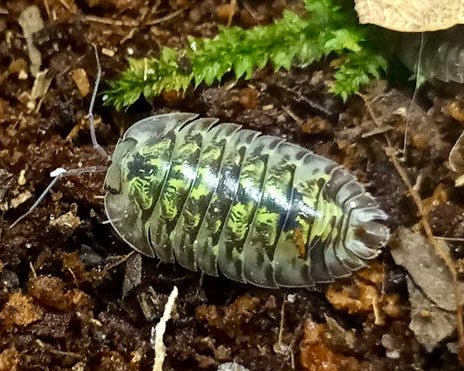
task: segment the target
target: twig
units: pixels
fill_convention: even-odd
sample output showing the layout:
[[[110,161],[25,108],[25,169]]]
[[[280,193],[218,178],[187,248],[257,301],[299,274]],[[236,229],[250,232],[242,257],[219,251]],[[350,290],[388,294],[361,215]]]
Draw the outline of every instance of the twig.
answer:
[[[151,20],[151,21],[146,22],[146,25],[150,26],[157,25],[157,24],[165,22],[174,18],[183,13],[185,11],[182,9],[180,9],[167,15],[166,16]]]
[[[277,346],[275,350],[277,350],[280,352],[282,352],[282,341],[284,328],[285,318],[285,309],[286,297],[284,296],[281,308],[280,317],[281,315],[279,329],[278,335]]]
[[[428,239],[434,248],[437,255],[444,261],[452,276],[453,282],[453,289],[455,297],[456,307],[456,324],[458,336],[458,357],[461,365],[464,365],[464,335],[463,312],[461,293],[458,286],[458,276],[452,259],[443,240],[435,237],[432,232],[432,229],[428,221],[428,214],[418,193],[413,186],[406,172],[396,157],[396,151],[392,144],[388,135],[383,134],[388,146],[383,150],[389,158],[406,187],[418,210],[421,220],[421,225],[425,232]],[[381,124],[376,117],[368,100],[364,95],[358,94],[363,100],[366,106],[368,112],[376,125],[380,128]]]
[[[132,27],[136,27],[140,24],[135,20],[127,20],[123,21],[119,20],[115,20],[111,18],[100,17],[91,15],[86,15],[85,18],[86,21],[91,22],[103,24],[107,25],[120,26]]]
[[[330,110],[326,108],[321,104],[315,101],[308,98],[296,90],[279,83],[278,82],[275,86],[289,93],[294,96],[295,101],[300,102],[302,102],[308,104],[311,108],[316,110],[321,113],[322,113],[327,116],[331,116],[332,114]]]
[[[409,193],[417,207],[421,220],[421,224],[425,232],[428,239],[434,248],[437,255],[444,261],[452,276],[453,280],[453,288],[456,304],[456,323],[458,335],[458,342],[459,346],[458,357],[461,365],[464,365],[464,335],[463,312],[461,294],[457,284],[458,276],[453,262],[444,244],[443,240],[437,240],[434,236],[430,225],[428,221],[427,214],[419,195],[413,187],[405,171],[400,164],[395,153],[395,149],[391,147],[383,149],[391,161],[402,180],[408,189]]]
[[[243,8],[248,11],[252,18],[259,22],[263,21],[264,20],[264,16],[256,12],[247,1],[244,1],[243,4]]]
[[[117,26],[134,27],[138,27],[142,25],[140,21],[135,19],[129,20],[117,20],[110,18],[101,17],[90,15],[88,15],[84,18],[89,22],[99,23],[103,24]],[[156,25],[167,21],[172,19],[184,12],[183,8],[176,11],[168,14],[168,15],[145,22],[143,25],[150,26]]]
[[[372,304],[374,316],[374,324],[378,326],[380,326],[384,324],[384,320],[383,320],[381,312],[379,306],[379,297],[377,291],[377,289],[374,293],[372,300]]]
[[[104,275],[114,268],[123,263],[127,260],[134,254],[136,253],[135,250],[121,257],[118,257],[119,259],[115,261],[115,262],[108,265],[103,268],[102,273]]]
[[[300,117],[293,112],[289,106],[282,106],[282,109],[297,123],[301,126],[304,122]]]
[[[77,359],[81,359],[83,356],[79,354],[73,352],[63,351],[55,349],[49,344],[45,343],[39,339],[36,339],[36,344],[42,348],[53,354]]]
[[[63,7],[71,13],[74,14],[76,14],[76,11],[72,9],[70,5],[65,1],[63,0],[59,0],[59,1]]]
[[[166,328],[166,323],[171,317],[175,302],[178,295],[178,290],[176,286],[174,286],[172,291],[169,296],[165,307],[163,315],[158,323],[155,328],[152,328],[151,339],[151,343],[153,348],[155,352],[155,359],[152,371],[162,371],[164,361],[166,354],[166,347],[164,344],[163,339]]]
[[[294,354],[293,349],[298,338],[300,337],[302,330],[304,327],[305,320],[302,320],[298,325],[294,331],[290,342],[285,353],[285,357],[280,366],[280,371],[284,370],[289,357],[290,357],[291,367],[292,370],[296,369],[295,368]]]
[[[52,20],[52,19],[50,11],[49,5],[47,0],[43,0],[44,7],[46,11],[48,19],[51,20]],[[1,15],[1,11],[0,13]]]
[[[231,0],[231,1],[229,5],[231,9],[231,11],[230,11],[227,23],[227,27],[230,27],[232,24],[233,18],[236,12],[237,8],[237,1],[235,0]]]
[[[438,236],[434,236],[434,238],[447,241],[460,242],[464,242],[464,238],[454,237]]]

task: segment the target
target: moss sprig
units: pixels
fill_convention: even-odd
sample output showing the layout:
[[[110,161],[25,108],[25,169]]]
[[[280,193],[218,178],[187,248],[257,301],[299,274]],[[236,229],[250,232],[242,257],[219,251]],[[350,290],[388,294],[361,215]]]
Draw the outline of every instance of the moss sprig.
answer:
[[[119,78],[109,83],[109,88],[106,92],[107,103],[119,109],[131,105],[142,95],[149,99],[166,90],[182,91],[193,85],[195,87],[201,84],[210,85],[221,80],[227,73],[233,73],[236,79],[251,79],[254,71],[270,65],[276,70],[283,69],[288,70],[294,66],[306,66],[329,55],[339,57],[331,91],[345,99],[359,90],[360,86],[366,83],[372,78],[378,78],[386,67],[386,60],[372,48],[367,39],[367,27],[359,25],[351,1],[325,0],[305,0],[306,14],[302,16],[290,11],[284,11],[282,18],[272,24],[245,29],[238,27],[220,28],[217,36],[211,39],[189,37],[187,46],[183,49],[163,48],[158,58],[129,59],[129,66]]]

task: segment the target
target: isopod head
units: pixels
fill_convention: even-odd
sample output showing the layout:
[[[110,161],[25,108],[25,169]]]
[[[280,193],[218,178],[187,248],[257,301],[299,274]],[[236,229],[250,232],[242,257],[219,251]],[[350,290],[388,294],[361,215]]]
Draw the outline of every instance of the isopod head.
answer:
[[[233,123],[217,123],[216,119],[199,117],[190,113],[173,113],[149,117],[136,123],[128,129],[116,147],[105,180],[105,210],[112,225],[125,242],[143,254],[216,276],[220,273],[232,279],[265,287],[307,287],[319,282],[329,282],[336,278],[348,276],[379,254],[389,239],[389,230],[382,222],[387,216],[354,177],[334,162],[281,139],[244,129]]]

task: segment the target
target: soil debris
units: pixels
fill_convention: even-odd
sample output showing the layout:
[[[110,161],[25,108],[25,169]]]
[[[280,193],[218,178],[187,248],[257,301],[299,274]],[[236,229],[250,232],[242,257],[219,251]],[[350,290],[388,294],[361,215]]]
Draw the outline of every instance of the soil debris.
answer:
[[[41,308],[34,303],[31,297],[18,293],[13,293],[10,297],[8,301],[3,307],[0,313],[0,318],[4,323],[5,328],[10,331],[16,326],[26,326],[43,318],[43,312]]]
[[[330,371],[336,371],[341,369],[349,371],[353,371],[362,369],[362,365],[356,358],[335,353],[331,350],[325,341],[324,336],[327,332],[327,325],[316,323],[309,319],[306,319],[304,326],[304,337],[300,344],[301,359],[300,361],[304,370],[313,371],[325,370]]]
[[[20,356],[18,352],[15,348],[7,348],[0,353],[0,371],[17,371],[18,369],[19,362]]]
[[[60,278],[51,276],[40,276],[30,280],[28,293],[44,306],[57,310],[62,311],[78,310],[87,311],[89,310],[91,306],[88,295],[78,289],[67,290],[64,283]]]
[[[382,287],[384,280],[383,266],[377,263],[358,272],[353,280],[331,283],[325,295],[329,301],[336,309],[348,311],[349,314],[365,315],[377,325],[385,325],[385,317],[398,318],[404,314],[403,309],[400,303],[400,297],[396,294],[382,294]]]
[[[86,128],[91,86],[95,83],[96,71],[93,43],[100,52],[103,85],[127,66],[127,58],[158,54],[161,46],[184,46],[188,36],[212,38],[223,25],[250,27],[275,21],[288,8],[304,9],[302,1],[246,1],[198,0],[194,1],[88,0],[6,1],[0,6],[0,63],[4,67],[0,75],[0,328],[0,369],[107,370],[152,370],[155,353],[150,345],[150,330],[160,319],[172,286],[179,287],[175,317],[167,323],[163,339],[166,346],[165,370],[209,370],[240,365],[251,371],[342,369],[400,370],[419,369],[455,370],[457,366],[453,316],[439,307],[453,309],[449,276],[417,229],[419,206],[410,200],[411,188],[421,199],[435,236],[447,242],[457,271],[464,275],[464,202],[462,187],[456,188],[460,165],[448,153],[462,133],[462,99],[425,84],[413,103],[405,85],[393,90],[384,82],[375,83],[365,94],[345,102],[327,92],[333,72],[330,58],[314,65],[285,71],[262,70],[249,81],[232,82],[229,78],[209,88],[200,87],[181,93],[168,91],[148,104],[141,101],[123,113],[102,106],[100,94],[95,105],[97,138],[109,154],[126,128],[139,119],[152,114],[183,110],[218,118],[294,142],[344,165],[369,189],[389,215],[388,226],[405,238],[396,238],[378,260],[354,276],[310,290],[291,289],[270,290],[238,284],[220,277],[209,277],[133,253],[106,222],[102,197],[103,171],[62,178],[42,202],[23,222],[9,230],[11,223],[26,212],[50,182],[50,172],[59,167],[70,169],[106,165],[92,147]],[[34,16],[36,29],[27,36],[18,21],[22,12],[34,3],[39,12]],[[418,180],[408,188],[385,149],[389,145],[408,177]],[[32,47],[37,48],[36,56],[28,57]],[[41,73],[31,79],[33,69]]]
[[[247,295],[238,298],[230,305],[224,308],[219,308],[214,305],[209,306],[205,305],[202,305],[197,308],[195,314],[196,319],[200,322],[207,322],[209,326],[213,327],[223,332],[232,338],[243,334],[243,328],[255,315],[260,302],[258,298]]]
[[[244,367],[237,363],[233,362],[228,362],[220,365],[219,366],[217,370],[218,371],[249,371],[248,369]]]

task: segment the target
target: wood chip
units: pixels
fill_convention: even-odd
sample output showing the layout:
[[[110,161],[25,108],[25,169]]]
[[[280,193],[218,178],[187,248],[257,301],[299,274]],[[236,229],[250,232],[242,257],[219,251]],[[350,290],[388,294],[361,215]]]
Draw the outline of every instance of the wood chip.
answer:
[[[26,8],[20,15],[18,21],[23,31],[24,36],[26,40],[28,51],[29,58],[31,62],[30,69],[31,74],[35,76],[39,73],[42,62],[41,53],[35,46],[33,42],[33,35],[44,28],[44,24],[38,7],[34,5]]]
[[[105,56],[113,57],[115,55],[115,51],[111,49],[106,48],[102,48],[102,51],[101,49],[102,54],[107,55]]]
[[[70,74],[72,79],[75,83],[80,93],[81,97],[84,97],[88,95],[90,91],[90,85],[86,72],[83,68],[78,68],[73,70],[72,70]]]

